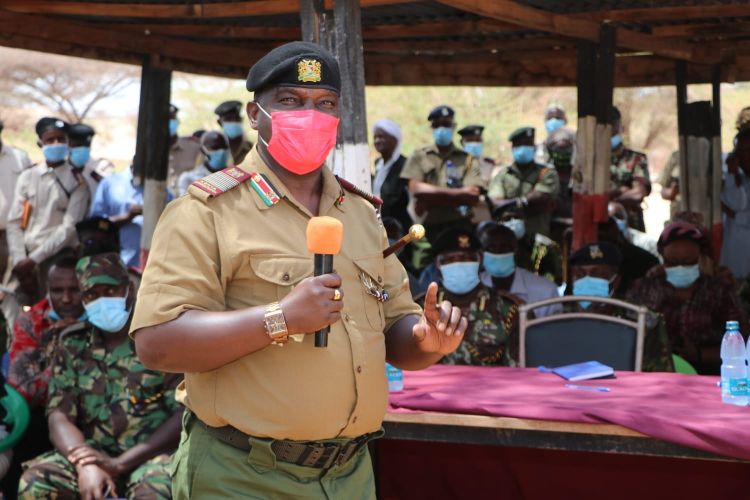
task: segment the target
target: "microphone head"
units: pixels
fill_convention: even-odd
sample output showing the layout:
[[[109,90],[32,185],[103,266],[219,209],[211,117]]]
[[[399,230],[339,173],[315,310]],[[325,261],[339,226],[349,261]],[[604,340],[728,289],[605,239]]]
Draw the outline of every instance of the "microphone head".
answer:
[[[308,251],[313,254],[335,255],[339,253],[341,247],[343,236],[343,225],[339,220],[332,217],[324,216],[312,217],[309,222],[306,231]]]

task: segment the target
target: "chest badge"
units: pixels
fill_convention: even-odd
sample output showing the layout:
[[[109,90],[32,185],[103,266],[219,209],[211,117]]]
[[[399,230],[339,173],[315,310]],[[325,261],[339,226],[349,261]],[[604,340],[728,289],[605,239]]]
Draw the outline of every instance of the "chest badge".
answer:
[[[380,302],[386,302],[390,297],[388,291],[384,288],[379,286],[370,276],[361,271],[359,276],[366,293],[372,296]]]

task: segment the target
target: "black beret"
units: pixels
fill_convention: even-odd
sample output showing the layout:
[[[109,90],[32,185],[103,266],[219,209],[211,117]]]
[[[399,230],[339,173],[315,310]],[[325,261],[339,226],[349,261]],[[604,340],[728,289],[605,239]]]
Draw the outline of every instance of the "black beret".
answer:
[[[70,126],[68,133],[69,138],[83,141],[90,145],[92,139],[95,134],[95,130],[91,127],[82,123],[78,123]]]
[[[522,139],[527,138],[534,138],[535,134],[535,129],[532,127],[521,127],[512,132],[508,137],[508,140],[512,142]]]
[[[40,138],[43,133],[48,129],[53,128],[59,129],[67,134],[70,127],[70,125],[64,121],[57,118],[51,117],[43,117],[37,122],[35,127],[36,133]]]
[[[479,250],[480,244],[471,227],[455,226],[446,229],[440,233],[432,244],[433,253],[436,255],[447,252]]]
[[[450,107],[446,105],[439,105],[430,112],[428,116],[428,121],[432,121],[439,118],[446,117],[455,117],[455,111]]]
[[[616,245],[608,242],[595,242],[584,246],[575,251],[569,258],[569,263],[571,266],[582,265],[596,265],[601,264],[619,267],[622,260],[622,255]]]
[[[108,218],[100,217],[91,217],[78,222],[75,227],[78,234],[85,231],[93,231],[107,233],[111,235],[119,235],[119,231],[117,225],[109,220]]]
[[[278,46],[269,52],[253,65],[248,74],[246,85],[247,90],[255,92],[272,85],[277,86],[290,86],[328,89],[340,93],[341,89],[341,80],[339,66],[333,54],[321,46],[310,42],[297,41]]]
[[[173,104],[170,103],[169,108],[170,114],[175,114],[179,112],[179,108]]]
[[[241,112],[242,102],[235,100],[231,100],[220,103],[215,109],[214,113],[220,117],[228,113],[235,111],[239,113]]]
[[[468,125],[457,131],[460,136],[473,135],[481,135],[485,127],[482,125]]]

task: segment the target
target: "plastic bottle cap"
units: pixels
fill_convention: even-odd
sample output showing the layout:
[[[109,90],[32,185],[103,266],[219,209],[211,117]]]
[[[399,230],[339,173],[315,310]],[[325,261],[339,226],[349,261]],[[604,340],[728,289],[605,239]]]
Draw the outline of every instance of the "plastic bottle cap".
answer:
[[[726,329],[729,330],[739,330],[739,322],[737,321],[727,321],[726,324]]]

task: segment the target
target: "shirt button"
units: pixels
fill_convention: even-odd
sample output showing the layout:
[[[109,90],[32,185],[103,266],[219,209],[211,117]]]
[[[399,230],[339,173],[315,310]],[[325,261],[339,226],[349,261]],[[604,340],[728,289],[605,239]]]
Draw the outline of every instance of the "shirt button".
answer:
[[[381,276],[377,276],[379,277],[377,278],[379,283],[383,283],[381,282],[383,281]]]
[[[286,282],[288,282],[290,279],[290,275],[288,273],[284,273],[282,277],[282,280]]]
[[[362,369],[361,364],[359,367],[358,365],[356,369],[357,373],[361,373],[362,371]]]
[[[357,416],[354,416],[352,420],[352,423],[356,423],[357,421]]]
[[[344,315],[344,320],[347,321],[351,320],[350,319],[349,315],[347,314]]]

